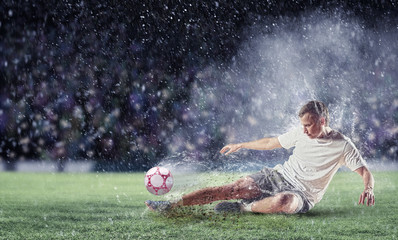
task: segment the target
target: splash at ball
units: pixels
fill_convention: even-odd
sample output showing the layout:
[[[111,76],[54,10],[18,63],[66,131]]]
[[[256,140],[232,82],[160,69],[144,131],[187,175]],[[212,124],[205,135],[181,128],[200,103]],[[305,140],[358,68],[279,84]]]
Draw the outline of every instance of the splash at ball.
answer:
[[[148,191],[153,194],[158,195],[162,195],[168,193],[171,189],[173,185],[173,177],[170,171],[167,169],[163,167],[157,167],[159,166],[151,168],[146,174],[145,179],[145,185]]]

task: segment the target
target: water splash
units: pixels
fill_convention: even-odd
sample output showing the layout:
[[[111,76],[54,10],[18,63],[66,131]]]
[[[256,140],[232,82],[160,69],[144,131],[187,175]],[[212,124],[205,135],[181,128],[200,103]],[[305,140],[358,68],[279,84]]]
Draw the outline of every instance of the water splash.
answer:
[[[203,152],[209,149],[215,153],[223,144],[253,140],[266,136],[277,136],[298,125],[299,127],[298,110],[305,102],[315,99],[325,102],[329,108],[331,117],[330,126],[352,138],[364,154],[369,157],[375,157],[368,148],[369,134],[374,134],[383,142],[386,138],[382,125],[373,123],[382,120],[394,130],[393,110],[385,106],[387,99],[396,99],[397,85],[392,83],[386,76],[394,76],[391,59],[395,59],[398,48],[394,37],[398,36],[397,29],[386,30],[382,27],[372,29],[365,27],[358,19],[346,12],[338,9],[328,16],[319,11],[307,12],[296,18],[270,18],[252,32],[248,32],[249,40],[243,44],[229,66],[221,69],[216,66],[211,66],[196,75],[197,80],[191,91],[191,100],[189,108],[196,118],[187,128],[183,128],[174,137],[178,140],[173,146],[194,142],[204,133],[208,144],[201,148],[192,148],[187,151]],[[225,142],[212,143],[209,139],[216,138],[220,135],[224,136]],[[180,148],[170,153],[172,154],[188,148]],[[280,153],[267,155],[275,157]],[[377,121],[368,120],[373,116]],[[225,164],[231,165],[233,160]],[[267,29],[266,33],[260,30]],[[374,88],[371,92],[368,88]]]

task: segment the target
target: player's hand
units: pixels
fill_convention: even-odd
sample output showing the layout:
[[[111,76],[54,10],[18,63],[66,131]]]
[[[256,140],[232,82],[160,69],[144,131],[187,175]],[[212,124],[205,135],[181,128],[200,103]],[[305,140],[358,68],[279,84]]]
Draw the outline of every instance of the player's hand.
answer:
[[[360,196],[358,204],[361,205],[361,204],[365,205],[365,200],[367,206],[373,206],[375,203],[375,197],[372,188],[368,188],[364,190]],[[367,202],[366,200],[367,198]]]
[[[229,144],[225,146],[220,150],[221,155],[222,154],[228,155],[234,152],[236,152],[242,148],[242,144]]]

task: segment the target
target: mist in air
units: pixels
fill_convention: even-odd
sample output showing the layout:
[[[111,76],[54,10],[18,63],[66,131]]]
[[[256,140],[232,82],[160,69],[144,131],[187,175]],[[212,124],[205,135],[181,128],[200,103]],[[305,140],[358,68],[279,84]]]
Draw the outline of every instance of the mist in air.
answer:
[[[155,165],[168,165],[178,172],[215,170],[220,171],[255,171],[265,166],[272,166],[287,159],[291,152],[282,149],[270,151],[241,151],[226,158],[218,153],[223,145],[279,135],[299,125],[298,110],[307,101],[317,99],[326,103],[330,109],[331,127],[350,137],[369,163],[398,162],[398,89],[397,85],[398,21],[393,8],[395,3],[372,1],[366,3],[263,1],[256,2],[184,1],[177,4],[166,2],[137,3],[133,2],[95,2],[85,1],[32,3],[24,1],[5,1],[0,7],[4,14],[0,16],[0,145],[0,170],[18,170],[17,163],[52,163],[56,171],[63,171],[73,163],[83,163],[93,167],[92,171],[146,171]]]
[[[316,99],[324,102],[330,107],[331,127],[341,132],[352,139],[368,161],[385,161],[390,152],[392,158],[398,149],[395,144],[382,153],[371,149],[372,141],[385,142],[397,135],[396,114],[398,107],[398,94],[396,65],[398,49],[397,41],[398,35],[397,28],[387,29],[381,22],[376,28],[368,28],[357,18],[339,9],[329,14],[319,11],[306,12],[295,18],[268,18],[265,23],[247,30],[247,41],[242,43],[237,54],[230,65],[223,71],[210,66],[197,74],[197,81],[190,90],[192,98],[189,105],[188,118],[191,111],[198,114],[192,117],[192,124],[182,130],[176,135],[171,151],[177,153],[166,159],[183,168],[202,169],[234,170],[243,171],[260,169],[262,165],[272,166],[281,161],[287,160],[288,152],[279,150],[262,153],[244,150],[227,158],[217,153],[218,148],[203,157],[202,153],[194,154],[195,148],[189,148],[203,142],[209,142],[218,135],[207,135],[207,131],[226,136],[224,144],[248,141],[264,137],[277,136],[300,124],[297,114],[300,107],[308,101]],[[181,155],[181,149],[189,150]],[[202,159],[211,159],[211,163]]]

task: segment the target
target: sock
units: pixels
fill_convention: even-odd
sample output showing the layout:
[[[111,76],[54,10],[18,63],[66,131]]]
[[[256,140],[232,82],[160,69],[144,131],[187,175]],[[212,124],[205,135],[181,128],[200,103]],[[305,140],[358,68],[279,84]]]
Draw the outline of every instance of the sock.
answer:
[[[252,212],[251,206],[252,208],[253,203],[247,203],[249,204],[242,203],[244,213],[245,212]]]
[[[179,206],[183,206],[183,201],[182,197],[179,197],[179,198],[172,201],[170,201],[172,206],[174,207]]]

